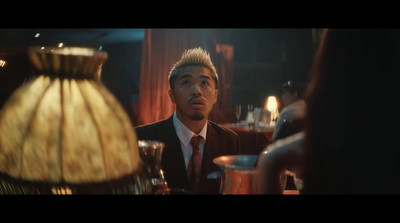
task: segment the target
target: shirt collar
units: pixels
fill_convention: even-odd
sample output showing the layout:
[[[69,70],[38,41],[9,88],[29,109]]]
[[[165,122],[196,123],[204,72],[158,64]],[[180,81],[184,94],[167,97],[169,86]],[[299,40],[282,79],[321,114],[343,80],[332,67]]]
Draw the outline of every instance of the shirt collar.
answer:
[[[173,123],[178,137],[185,146],[188,146],[190,143],[191,138],[196,134],[193,132],[180,121],[177,116],[175,111],[173,115]],[[202,136],[202,142],[205,143],[207,130],[207,121],[206,123],[198,135]]]

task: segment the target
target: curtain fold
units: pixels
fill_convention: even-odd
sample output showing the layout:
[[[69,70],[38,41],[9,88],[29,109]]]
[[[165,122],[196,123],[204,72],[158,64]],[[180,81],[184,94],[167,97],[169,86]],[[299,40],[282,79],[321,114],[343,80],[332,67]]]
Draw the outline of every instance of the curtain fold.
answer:
[[[230,88],[233,83],[233,59],[234,49],[232,45],[222,44],[217,43],[215,48],[217,56],[216,55],[216,59],[220,63],[216,65],[219,69],[219,79],[220,84],[219,95],[218,101],[214,107],[214,110],[222,109],[222,110],[230,108]]]
[[[222,53],[217,53],[215,42],[212,41],[212,31],[208,29],[146,29],[143,41],[142,50],[141,72],[140,81],[137,120],[137,125],[148,124],[163,119],[167,118],[172,115],[175,109],[175,105],[170,100],[167,92],[169,88],[168,75],[170,70],[174,63],[180,59],[184,50],[196,47],[201,47],[209,52],[220,77],[220,89],[225,83],[221,83],[222,79],[226,81],[227,78],[222,78],[227,69],[225,65],[221,73],[221,64],[224,64],[224,56],[218,56]],[[224,103],[223,107],[226,107],[225,101],[229,102],[229,95],[223,98]],[[213,107],[220,108],[219,104]],[[228,67],[233,65],[228,63]],[[232,77],[232,73],[227,75]],[[221,103],[219,99],[217,103]]]

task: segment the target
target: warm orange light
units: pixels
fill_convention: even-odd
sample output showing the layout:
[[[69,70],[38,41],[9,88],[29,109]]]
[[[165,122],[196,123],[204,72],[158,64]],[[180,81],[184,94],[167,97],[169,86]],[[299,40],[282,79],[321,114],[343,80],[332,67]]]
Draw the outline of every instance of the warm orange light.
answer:
[[[6,61],[2,60],[0,60],[0,67],[4,67],[6,63]]]
[[[266,102],[264,108],[270,112],[270,125],[274,125],[275,124],[275,120],[278,118],[279,114],[278,107],[279,109],[279,104],[277,98],[274,96],[269,96],[266,100]]]
[[[266,101],[266,105],[265,108],[271,112],[272,111],[276,110],[278,108],[278,104],[277,100],[275,96],[269,96]]]
[[[279,109],[279,102],[276,98],[275,96],[268,96],[266,100],[265,98],[265,103],[264,108],[268,110],[268,111],[272,111],[274,109]]]
[[[52,194],[63,195],[72,194],[72,190],[68,187],[52,187],[51,192],[52,190]]]

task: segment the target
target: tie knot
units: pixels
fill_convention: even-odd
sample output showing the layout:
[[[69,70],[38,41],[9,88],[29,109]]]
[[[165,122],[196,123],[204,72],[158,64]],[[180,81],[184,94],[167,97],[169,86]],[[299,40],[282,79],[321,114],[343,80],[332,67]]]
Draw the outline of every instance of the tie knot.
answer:
[[[199,149],[200,139],[201,141],[202,136],[198,135],[196,137],[196,135],[192,137],[190,143],[192,145],[193,149]]]

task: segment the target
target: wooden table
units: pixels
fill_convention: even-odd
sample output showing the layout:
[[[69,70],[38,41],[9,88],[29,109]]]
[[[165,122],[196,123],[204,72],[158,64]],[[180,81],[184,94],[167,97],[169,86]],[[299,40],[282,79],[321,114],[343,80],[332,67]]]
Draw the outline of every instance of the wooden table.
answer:
[[[299,191],[297,190],[284,190],[283,193],[283,195],[299,195]]]
[[[259,155],[266,146],[272,143],[272,135],[274,131],[274,127],[264,128],[259,128],[252,130],[247,127],[243,126],[239,126],[235,123],[226,123],[222,124],[219,124],[232,130],[238,134],[240,138],[240,154],[245,155]]]

